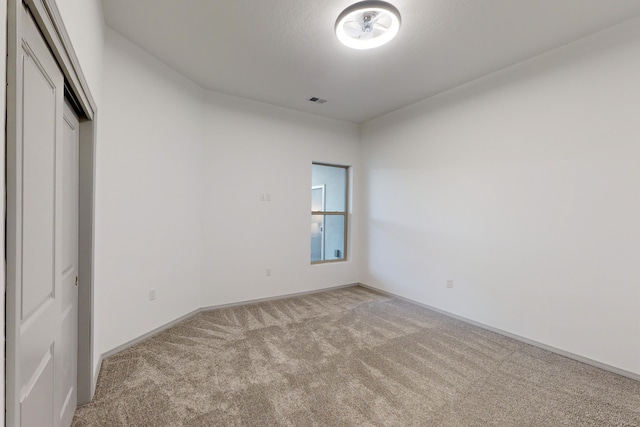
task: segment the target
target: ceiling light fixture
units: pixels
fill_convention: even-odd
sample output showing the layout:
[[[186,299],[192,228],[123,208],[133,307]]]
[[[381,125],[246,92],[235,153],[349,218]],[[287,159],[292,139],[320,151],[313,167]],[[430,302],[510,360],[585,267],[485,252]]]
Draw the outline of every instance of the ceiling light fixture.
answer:
[[[335,31],[338,39],[346,46],[356,49],[368,49],[381,46],[394,38],[397,34],[399,30],[401,20],[399,11],[392,5],[383,1],[361,1],[345,9],[339,16],[336,22]]]

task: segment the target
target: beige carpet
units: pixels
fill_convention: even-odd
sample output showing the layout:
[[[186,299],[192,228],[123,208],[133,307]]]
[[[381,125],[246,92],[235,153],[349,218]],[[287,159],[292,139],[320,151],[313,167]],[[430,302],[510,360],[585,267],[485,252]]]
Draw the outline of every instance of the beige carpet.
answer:
[[[304,296],[201,313],[159,334],[104,361],[94,401],[76,410],[73,426],[484,426],[640,426],[640,383],[554,354],[450,318],[407,302],[374,293],[359,286]]]

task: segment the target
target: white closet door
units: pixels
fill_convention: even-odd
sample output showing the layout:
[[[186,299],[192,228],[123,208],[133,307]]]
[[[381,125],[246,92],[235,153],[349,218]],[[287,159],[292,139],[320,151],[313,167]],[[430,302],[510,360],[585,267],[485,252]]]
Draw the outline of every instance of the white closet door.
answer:
[[[12,230],[15,257],[11,266],[15,292],[11,294],[16,307],[11,320],[12,331],[8,349],[10,388],[7,418],[11,424],[29,427],[68,426],[75,409],[77,326],[77,301],[75,285],[77,266],[77,180],[77,148],[70,148],[64,143],[65,123],[63,118],[64,80],[61,72],[29,13],[23,8],[21,20],[21,42],[18,111],[22,118],[15,143],[16,170],[8,180],[8,191],[13,199],[9,206],[15,206],[15,220],[7,224]],[[73,157],[74,166],[64,162],[68,154]]]
[[[61,312],[59,349],[55,361],[55,379],[60,383],[55,389],[55,406],[61,426],[70,426],[77,404],[77,369],[78,303],[77,277],[78,271],[78,188],[79,160],[78,156],[79,146],[79,122],[77,117],[70,106],[65,101],[64,110],[62,156],[62,243]]]

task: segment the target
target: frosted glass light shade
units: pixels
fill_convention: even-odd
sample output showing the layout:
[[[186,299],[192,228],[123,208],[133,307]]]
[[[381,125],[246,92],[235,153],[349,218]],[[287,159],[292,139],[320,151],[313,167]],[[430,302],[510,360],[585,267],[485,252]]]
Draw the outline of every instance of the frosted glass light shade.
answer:
[[[401,20],[399,11],[391,4],[381,1],[362,1],[351,6],[344,10],[337,19],[335,29],[338,40],[347,46],[356,49],[368,49],[381,46],[392,40],[397,34],[399,30]]]

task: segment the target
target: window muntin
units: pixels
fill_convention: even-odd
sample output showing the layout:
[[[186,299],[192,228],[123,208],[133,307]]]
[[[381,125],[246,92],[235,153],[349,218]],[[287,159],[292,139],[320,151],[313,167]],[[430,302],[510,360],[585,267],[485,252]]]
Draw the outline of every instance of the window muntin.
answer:
[[[333,165],[314,163],[312,167],[311,212],[311,264],[341,261],[346,261],[348,220],[348,167]]]

